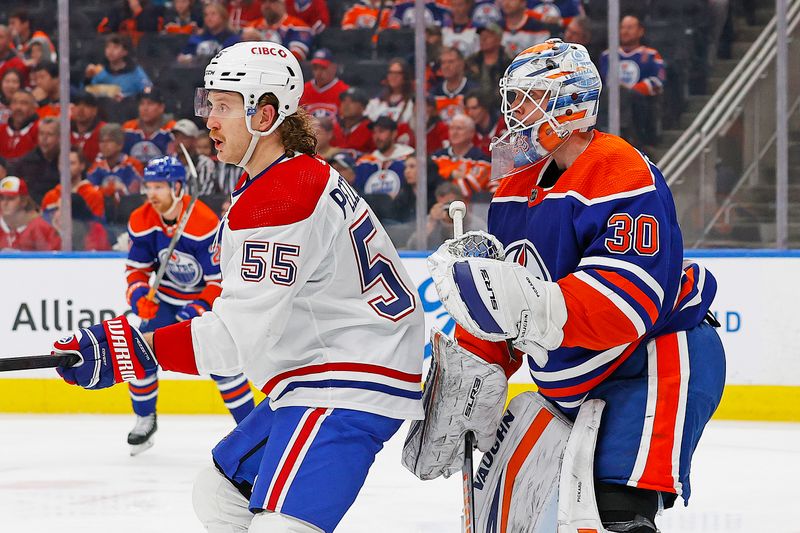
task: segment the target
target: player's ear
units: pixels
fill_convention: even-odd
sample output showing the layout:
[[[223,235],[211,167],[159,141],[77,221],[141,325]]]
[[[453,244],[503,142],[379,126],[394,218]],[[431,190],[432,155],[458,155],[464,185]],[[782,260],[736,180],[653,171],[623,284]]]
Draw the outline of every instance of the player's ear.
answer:
[[[277,118],[277,112],[275,107],[269,104],[261,107],[256,115],[258,122],[253,127],[258,131],[268,131],[269,129]]]

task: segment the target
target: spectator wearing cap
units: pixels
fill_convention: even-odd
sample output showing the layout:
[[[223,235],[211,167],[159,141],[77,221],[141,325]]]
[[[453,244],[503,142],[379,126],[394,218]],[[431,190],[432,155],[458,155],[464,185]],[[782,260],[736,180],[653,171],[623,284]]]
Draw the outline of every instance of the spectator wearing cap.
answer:
[[[388,116],[382,116],[370,125],[376,150],[362,156],[356,162],[354,187],[361,193],[367,195],[387,195],[393,198],[400,192],[403,181],[404,160],[406,156],[413,152],[412,148],[406,145],[396,143],[397,135],[397,123]]]
[[[154,158],[161,157],[167,154],[169,145],[174,139],[171,131],[176,121],[169,120],[165,114],[165,105],[162,93],[157,87],[151,87],[140,94],[138,106],[138,117],[124,123],[122,127],[125,133],[125,152],[141,162],[145,163]]]
[[[23,87],[23,78],[21,73],[17,70],[13,69],[8,69],[0,77],[0,125],[7,124],[11,113],[10,106],[11,100],[14,94]]]
[[[515,57],[528,48],[544,41],[550,37],[550,31],[548,25],[530,15],[527,6],[526,0],[501,0],[501,7],[504,22],[502,44],[507,54],[511,57]]]
[[[474,121],[466,115],[460,114],[452,118],[449,127],[449,146],[434,153],[431,158],[437,167],[438,175],[441,180],[455,183],[459,188],[464,198],[469,199],[474,193],[490,190],[490,182],[491,168],[488,156],[473,144],[475,129]]]
[[[286,0],[262,0],[261,9],[263,17],[247,25],[257,30],[263,35],[263,40],[274,42],[282,45],[291,51],[299,61],[304,61],[308,54],[312,43],[313,36],[310,27],[302,20],[287,13],[286,6]]]
[[[394,58],[389,61],[387,71],[382,83],[383,87],[378,95],[369,100],[365,113],[370,120],[375,121],[381,116],[387,116],[399,124],[409,124],[414,120],[413,83],[413,72],[408,62],[401,58]]]
[[[342,81],[337,76],[338,67],[330,50],[322,47],[313,54],[311,64],[313,78],[305,83],[303,93],[300,100],[300,104],[310,114],[316,117],[328,116],[332,118],[336,117],[340,100],[340,95],[349,88],[349,85]]]
[[[71,127],[71,146],[76,147],[82,150],[84,157],[87,162],[93,162],[99,151],[99,138],[100,128],[106,123],[99,119],[97,98],[93,94],[86,92],[81,92],[76,94],[72,101],[73,105]]]
[[[99,220],[104,219],[105,213],[103,194],[99,188],[86,179],[85,174],[87,167],[87,162],[82,151],[76,147],[72,147],[70,151],[69,164],[71,179],[71,192],[81,197],[94,217]],[[51,211],[60,206],[61,196],[61,184],[59,183],[45,194],[41,203],[41,208],[43,212]]]
[[[33,22],[27,10],[23,8],[15,11],[10,14],[8,20],[8,25],[10,30],[18,53],[28,67],[33,64],[32,51],[35,46],[40,46],[43,59],[52,62],[56,62],[57,58],[56,49],[48,35],[42,31],[38,30],[33,30]]]
[[[306,25],[310,27],[313,35],[319,35],[324,29],[330,25],[330,16],[328,6],[326,0],[287,0],[286,5],[287,12],[290,16],[295,17],[303,21]]]
[[[342,30],[363,29],[373,29],[376,24],[379,19],[378,30],[383,30],[393,27],[392,14],[392,7],[379,0],[360,0],[352,5],[343,15],[341,23]]]
[[[10,30],[6,25],[0,24],[0,79],[4,76],[7,71],[11,70],[15,70],[20,74],[22,81],[22,85],[27,85],[28,67],[18,55],[16,50],[12,45],[12,38]]]
[[[228,16],[228,11],[224,4],[217,2],[211,2],[204,5],[203,10],[203,29],[198,33],[190,37],[186,45],[177,59],[182,63],[203,63],[209,58],[217,54],[222,49],[240,41],[239,35],[231,29]]]
[[[113,34],[106,37],[104,50],[105,56],[105,65],[91,64],[86,67],[85,72],[86,79],[90,85],[111,85],[119,87],[118,98],[135,96],[141,93],[147,88],[153,86],[152,82],[144,70],[136,61],[132,55],[132,41],[127,35]]]
[[[196,196],[215,194],[217,185],[216,180],[216,165],[212,159],[197,152],[196,145],[197,138],[200,134],[200,130],[195,123],[188,119],[181,119],[174,124],[172,131],[174,138],[174,144],[171,153],[180,160],[186,169],[186,175],[193,179],[189,166],[183,151],[180,147],[181,143],[185,147],[195,167],[197,174],[196,182],[191,185],[192,194]]]
[[[479,51],[467,59],[466,64],[467,76],[480,87],[498,87],[499,81],[512,60],[506,53],[502,46],[503,29],[496,23],[491,21],[478,29],[479,41]],[[499,108],[500,103],[498,90],[491,91],[493,97],[492,106]]]
[[[531,17],[545,24],[557,26],[563,29],[576,17],[584,14],[583,8],[580,0],[527,0],[527,6]]]
[[[35,202],[40,203],[45,193],[59,182],[60,174],[58,169],[59,139],[60,126],[58,117],[51,117],[40,119],[37,134],[37,145],[28,153],[10,163],[9,174],[26,178],[29,193]]]
[[[72,216],[71,227],[73,251],[106,251],[111,250],[108,233],[104,227],[97,219],[86,203],[85,198],[74,192],[71,196],[71,212]],[[52,225],[61,236],[65,230],[62,224],[61,209],[61,203],[57,202],[44,216],[49,218]]]
[[[165,12],[163,33],[170,34],[191,35],[197,32],[202,25],[202,11],[199,3],[194,0],[174,0],[171,7]]]
[[[454,48],[444,48],[440,56],[441,72],[443,80],[434,87],[433,94],[435,98],[437,111],[444,122],[448,124],[454,115],[464,112],[463,102],[465,94],[477,86],[465,76],[465,59],[459,50]]]
[[[0,250],[41,251],[53,251],[61,249],[61,240],[56,230],[45,221],[39,214],[36,202],[29,196],[26,182],[17,176],[8,176],[0,180]]]
[[[118,197],[139,192],[142,183],[143,167],[142,163],[123,152],[125,133],[118,123],[108,123],[101,127],[100,131],[99,154],[87,174],[87,179],[93,184],[101,188],[104,196]]]
[[[450,16],[446,23],[442,29],[443,46],[457,48],[467,58],[478,51],[478,37],[475,24],[473,23],[472,13],[474,6],[474,0],[451,0],[450,5]]]
[[[58,65],[49,61],[45,61],[38,64],[31,69],[31,81],[33,86],[32,93],[36,99],[38,108],[37,113],[40,118],[60,115],[60,109],[59,97],[60,93],[59,72]]]
[[[370,120],[364,116],[364,112],[368,101],[366,95],[360,88],[351,87],[340,94],[339,117],[339,128],[335,132],[332,146],[351,149],[361,153],[371,152],[375,147],[370,128]]]
[[[459,187],[455,183],[445,182],[438,184],[434,192],[434,201],[429,210],[426,226],[427,242],[429,246],[451,239],[453,234],[453,222],[449,215],[449,205],[455,201],[461,201],[465,199]],[[486,230],[486,222],[473,214],[472,210],[468,210],[463,220],[463,231]],[[417,236],[416,231],[408,240],[408,248],[417,248]]]
[[[465,109],[466,113],[473,121],[475,125],[475,135],[473,139],[473,144],[486,154],[487,158],[490,154],[489,147],[492,139],[501,137],[507,128],[502,114],[497,112],[490,96],[485,91],[472,91],[465,96]]]
[[[21,157],[33,150],[37,141],[39,116],[35,113],[37,108],[35,99],[31,92],[25,89],[20,89],[12,96],[10,104],[10,116],[8,122],[0,128],[0,156],[10,160]]]
[[[144,33],[159,33],[163,28],[163,7],[155,5],[148,0],[117,0],[115,5],[109,10],[108,15],[102,19],[97,28],[98,33],[120,33],[129,35],[136,44]]]

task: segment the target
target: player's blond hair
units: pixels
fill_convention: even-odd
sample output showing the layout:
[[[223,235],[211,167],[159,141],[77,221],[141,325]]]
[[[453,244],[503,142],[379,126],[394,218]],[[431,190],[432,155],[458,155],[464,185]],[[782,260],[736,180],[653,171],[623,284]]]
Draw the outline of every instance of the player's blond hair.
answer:
[[[317,142],[311,118],[304,109],[298,108],[296,112],[286,117],[276,130],[279,135],[282,144],[288,156],[298,153],[306,154],[313,156],[316,152]],[[270,105],[277,111],[279,103],[277,97],[271,93],[267,93],[262,95],[258,102],[258,106]]]

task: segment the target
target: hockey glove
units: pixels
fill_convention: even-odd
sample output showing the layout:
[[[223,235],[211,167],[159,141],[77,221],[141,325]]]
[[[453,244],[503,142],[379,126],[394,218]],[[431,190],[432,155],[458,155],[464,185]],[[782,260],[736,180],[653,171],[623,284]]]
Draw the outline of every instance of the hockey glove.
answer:
[[[487,362],[466,350],[438,330],[432,328],[431,335],[432,355],[431,364],[424,388],[423,399],[425,419],[412,421],[402,454],[402,464],[422,480],[434,479],[442,475],[447,477],[460,470],[464,462],[464,439],[466,432],[473,432],[480,450],[487,451],[493,445],[507,395],[507,379],[502,367]]]
[[[57,368],[58,373],[67,383],[76,384],[87,389],[102,389],[124,381],[143,378],[154,373],[157,368],[157,361],[153,352],[138,330],[129,324],[123,315],[80,330],[76,333],[54,343],[53,354],[76,354],[82,359],[77,365],[67,368]]]
[[[180,321],[191,320],[191,319],[201,315],[210,309],[208,303],[202,300],[196,300],[187,304],[178,311],[176,315],[176,320]]]
[[[513,347],[530,355],[539,366],[544,366],[548,359],[548,351],[559,347],[563,339],[563,327],[566,322],[567,314],[564,297],[558,284],[540,280],[519,264],[480,257],[465,257],[452,254],[452,241],[447,241],[428,258],[428,266],[441,301],[456,322],[473,335],[481,339],[492,341],[513,340]]]
[[[136,282],[129,286],[128,291],[128,300],[131,306],[132,311],[143,320],[152,320],[156,315],[159,308],[159,304],[157,300],[149,300],[147,296],[151,287],[147,283],[143,282]]]

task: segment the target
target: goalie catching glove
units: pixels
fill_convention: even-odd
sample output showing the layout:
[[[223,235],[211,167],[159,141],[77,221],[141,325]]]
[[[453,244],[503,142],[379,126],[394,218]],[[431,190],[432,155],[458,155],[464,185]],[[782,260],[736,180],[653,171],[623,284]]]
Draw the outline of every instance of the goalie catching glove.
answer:
[[[120,316],[80,330],[76,333],[54,343],[53,355],[76,354],[81,358],[79,364],[66,368],[57,368],[58,372],[67,383],[76,384],[87,389],[102,389],[124,381],[143,378],[154,373],[158,367],[155,356],[140,332],[129,324],[125,316]]]
[[[496,238],[483,232],[468,232],[461,237],[446,241],[428,259],[428,266],[441,301],[454,320],[468,332],[478,338],[490,341],[512,340],[513,347],[529,354],[541,368],[547,363],[549,350],[559,347],[563,339],[563,327],[566,322],[567,314],[564,297],[558,284],[538,279],[525,268],[517,263],[505,262],[500,258],[475,257],[461,254],[459,242],[468,239],[475,240],[477,236],[490,243],[492,247],[502,250],[502,246]]]
[[[507,395],[507,381],[503,369],[497,365],[489,363],[461,348],[451,339],[434,328],[431,333],[432,355],[431,364],[425,384],[423,399],[426,418],[412,422],[404,447],[402,457],[402,464],[422,480],[433,479],[443,474],[446,478],[460,470],[464,462],[464,436],[469,431],[476,437],[478,449],[485,451],[493,445]]]

